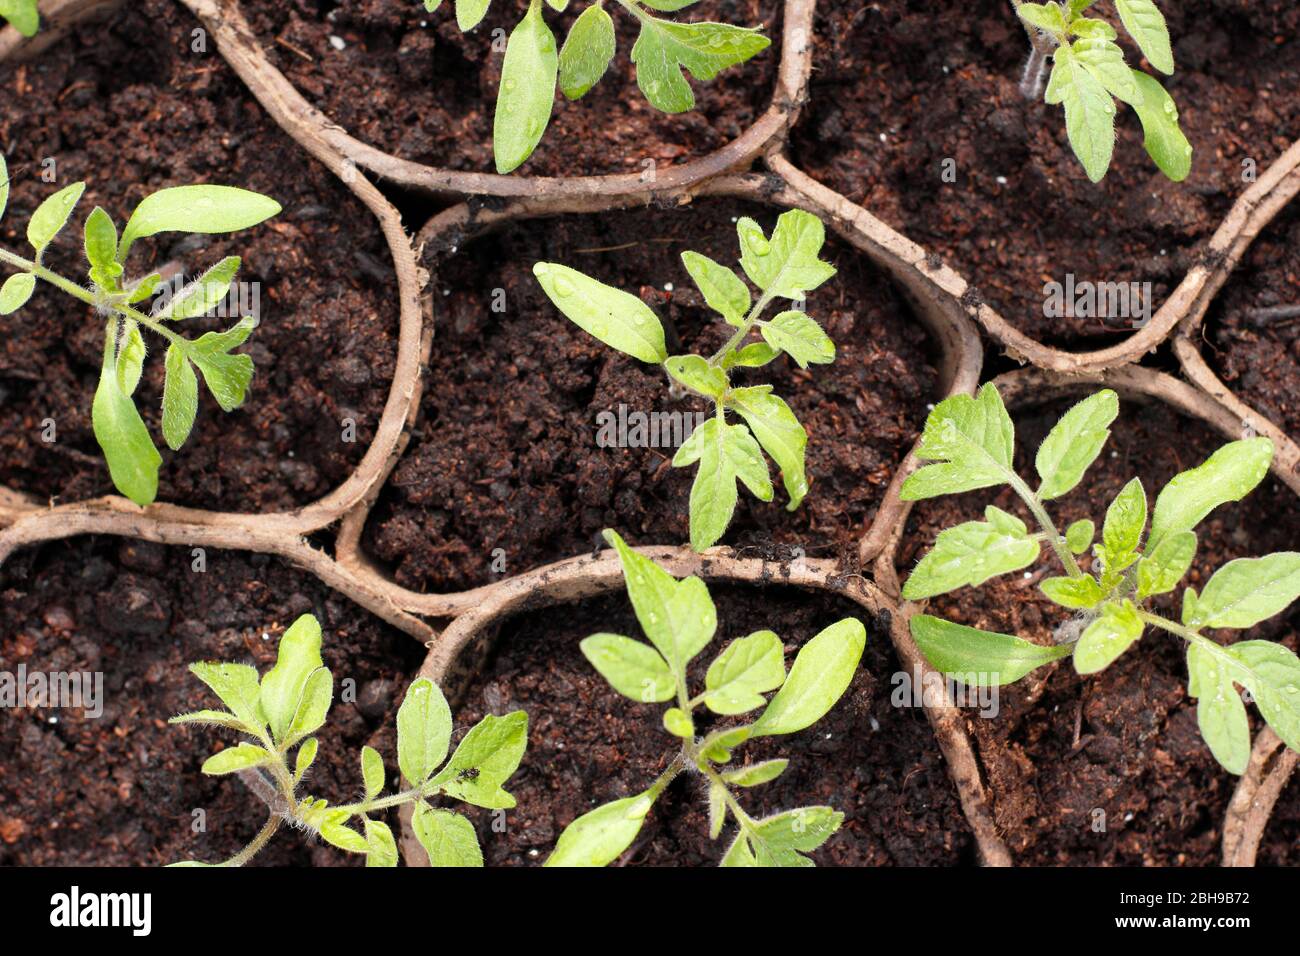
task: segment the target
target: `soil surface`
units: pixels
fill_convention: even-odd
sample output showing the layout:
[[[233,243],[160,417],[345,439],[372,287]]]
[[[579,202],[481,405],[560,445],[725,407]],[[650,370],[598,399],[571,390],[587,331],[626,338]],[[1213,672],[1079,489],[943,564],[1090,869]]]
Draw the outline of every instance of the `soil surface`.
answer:
[[[458,28],[449,3],[430,15],[418,0],[355,0],[346,4],[311,0],[244,0],[242,6],[271,60],[306,97],[353,136],[391,154],[434,167],[495,173],[492,149],[493,119],[507,37],[527,8],[526,0],[496,0],[479,26],[465,35]],[[774,0],[705,0],[678,14],[661,16],[683,22],[709,20],[763,28],[773,44],[748,62],[726,70],[709,83],[688,79],[696,93],[696,109],[683,114],[667,115],[651,107],[637,87],[631,53],[637,34],[636,21],[612,4],[608,7],[618,32],[618,51],[604,78],[582,99],[571,102],[558,92],[550,124],[534,156],[517,171],[521,175],[570,176],[643,171],[646,159],[664,167],[701,157],[740,136],[769,105],[779,60],[782,4]],[[559,15],[547,7],[544,15],[560,46],[585,2]]]
[[[216,862],[234,854],[255,835],[267,818],[264,804],[233,777],[205,777],[199,769],[207,756],[235,742],[236,735],[219,729],[169,726],[165,720],[175,714],[221,705],[185,667],[195,660],[214,660],[253,664],[262,672],[274,664],[277,642],[285,627],[305,612],[318,616],[324,631],[323,657],[335,676],[336,697],[306,787],[336,803],[354,798],[360,789],[359,750],[373,741],[396,773],[393,722],[406,685],[423,659],[425,649],[314,579],[265,556],[208,551],[204,573],[195,573],[190,550],[115,539],[81,539],[22,552],[0,570],[0,668],[12,673],[102,672],[103,714],[93,718],[79,708],[0,708],[0,865],[159,865],[187,858]],[[257,858],[260,864],[345,865],[361,859],[283,830]],[[341,700],[349,685],[353,702]]]
[[[1050,318],[1044,315],[1044,284],[1073,274],[1077,282],[1150,282],[1155,309],[1183,276],[1246,183],[1247,159],[1258,174],[1300,135],[1300,7],[1291,0],[1194,0],[1166,5],[1177,70],[1162,80],[1178,105],[1182,128],[1195,149],[1192,173],[1181,185],[1165,179],[1143,150],[1140,124],[1130,108],[1117,114],[1118,140],[1111,169],[1099,185],[1090,183],[1068,145],[1061,108],[1025,100],[1016,88],[1029,49],[1025,33],[1006,0],[908,0],[894,4],[819,4],[811,99],[793,136],[791,155],[798,165],[948,261],[1015,327],[1049,344],[1076,349],[1104,347],[1132,331],[1130,317]],[[1105,0],[1089,13],[1119,24],[1112,2]],[[1141,57],[1124,36],[1128,63],[1139,67]]]
[[[776,781],[738,792],[742,805],[755,817],[800,806],[830,805],[846,814],[842,828],[812,855],[819,865],[949,865],[974,862],[976,848],[923,709],[894,707],[889,700],[899,668],[885,627],[850,602],[786,588],[711,585],[720,626],[713,643],[692,663],[690,686],[702,686],[706,667],[731,639],[762,629],[773,629],[785,642],[788,667],[798,647],[825,627],[849,615],[866,623],[868,636],[862,664],[847,693],[823,720],[799,734],[756,741],[735,752],[736,765],[784,756],[791,764]],[[570,821],[598,805],[643,791],[671,761],[674,741],[661,726],[663,706],[638,704],[615,693],[582,656],[578,642],[596,630],[643,637],[625,593],[517,617],[505,623],[478,673],[467,685],[456,718],[466,726],[484,715],[524,708],[530,715],[529,750],[507,789],[519,799],[502,833],[493,833],[489,816],[477,814],[487,865],[540,865]],[[708,838],[707,809],[699,776],[678,776],[657,802],[638,838],[617,865],[716,865],[735,833],[731,822],[716,843]],[[716,718],[700,709],[701,732],[741,718]]]
[[[145,332],[151,352],[136,399],[163,454],[159,498],[198,507],[263,511],[287,509],[319,498],[344,480],[369,445],[386,397],[396,353],[397,305],[389,254],[373,217],[330,173],[294,144],[264,113],[213,48],[191,52],[193,19],[176,2],[149,0],[126,7],[104,24],[84,26],[32,62],[0,65],[0,144],[5,150],[14,185],[0,233],[4,247],[24,255],[26,222],[38,204],[61,187],[83,179],[88,186],[73,219],[46,255],[46,264],[72,278],[84,278],[80,223],[99,204],[121,224],[144,195],[166,186],[215,182],[252,189],[278,199],[285,211],[267,224],[226,237],[167,233],[135,245],[127,273],[137,277],[171,263],[192,279],[227,254],[244,258],[239,280],[258,284],[261,323],[242,350],[253,357],[257,370],[245,406],[226,415],[202,387],[196,428],[180,453],[166,451],[159,428],[163,365],[159,338]],[[92,433],[90,411],[102,359],[104,326],[90,309],[41,282],[29,305],[0,321],[0,484],[44,498],[78,500],[113,491],[108,472]],[[187,337],[234,324],[234,319],[187,320]],[[54,422],[56,442],[43,441],[46,420]],[[355,442],[342,440],[348,418],[355,423]]]
[[[717,200],[678,210],[644,210],[519,223],[472,243],[455,255],[427,252],[438,332],[415,434],[368,524],[367,543],[374,554],[393,566],[398,582],[417,590],[459,590],[596,548],[602,528],[614,527],[635,543],[686,541],[692,468],[671,468],[672,448],[599,448],[597,416],[625,404],[631,411],[712,412],[705,399],[672,399],[663,373],[609,348],[571,323],[549,302],[530,270],[539,259],[562,262],[639,296],[669,324],[669,352],[712,354],[734,330],[706,308],[679,259],[690,248],[732,265],[739,256],[734,217],[752,215],[770,232],[777,211]],[[850,548],[874,513],[896,468],[919,433],[937,384],[926,336],[893,288],[862,256],[831,242],[823,255],[840,273],[808,296],[807,308],[838,344],[836,362],[802,371],[784,356],[764,368],[736,370],[736,384],[770,383],[790,404],[809,434],[807,460],[811,489],[798,511],[787,513],[783,489],[766,505],[742,490],[736,518],[722,542],[741,547],[802,546],[810,556],[829,556]]]
[[[1143,639],[1100,675],[1081,678],[1068,663],[1048,665],[1001,692],[998,718],[986,721],[966,711],[994,796],[996,818],[1019,864],[1216,865],[1220,859],[1223,815],[1237,780],[1216,763],[1198,733],[1195,703],[1186,692],[1185,646],[1174,637],[1149,629]],[[1110,440],[1082,486],[1050,505],[1058,527],[1089,517],[1100,527],[1108,504],[1130,478],[1141,477],[1150,502],[1174,473],[1197,465],[1224,443],[1219,435],[1162,407],[1125,400]],[[1300,526],[1293,493],[1270,476],[1245,500],[1216,509],[1198,528],[1199,552],[1185,583],[1201,588],[1213,571],[1231,559],[1294,549]],[[1043,578],[1063,573],[1048,551],[1030,569],[931,600],[929,612],[972,626],[1048,644],[1069,615],[1048,601],[1036,587]],[[905,573],[926,552],[940,529],[979,517],[988,501],[1033,522],[1012,493],[987,491],[920,503],[913,512],[899,563]],[[1021,474],[1033,475],[1032,453],[1069,403],[1064,401],[1017,415],[1017,465]],[[1261,852],[1261,861],[1295,863],[1296,784],[1292,784]],[[1300,605],[1290,610],[1247,631],[1224,630],[1213,635],[1224,643],[1262,638],[1300,648]],[[1155,599],[1156,611],[1175,617],[1182,589]],[[1251,707],[1253,730],[1264,726]]]

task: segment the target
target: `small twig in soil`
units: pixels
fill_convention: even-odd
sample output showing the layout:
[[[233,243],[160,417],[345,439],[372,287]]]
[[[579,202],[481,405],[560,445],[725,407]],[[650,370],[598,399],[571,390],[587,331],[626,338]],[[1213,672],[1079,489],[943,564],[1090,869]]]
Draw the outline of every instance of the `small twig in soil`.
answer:
[[[1253,324],[1257,326],[1263,326],[1271,323],[1286,324],[1291,320],[1300,319],[1300,304],[1283,305],[1246,310],[1245,316]]]

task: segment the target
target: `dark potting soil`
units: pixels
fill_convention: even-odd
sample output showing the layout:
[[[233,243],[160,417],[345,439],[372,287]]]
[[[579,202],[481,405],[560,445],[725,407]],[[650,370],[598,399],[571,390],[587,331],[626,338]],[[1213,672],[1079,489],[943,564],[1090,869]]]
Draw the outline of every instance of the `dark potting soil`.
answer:
[[[713,200],[677,210],[645,210],[517,223],[459,250],[427,250],[437,332],[419,421],[409,447],[373,513],[366,540],[373,554],[392,565],[398,582],[417,590],[458,590],[591,550],[607,526],[640,543],[688,540],[688,497],[695,469],[670,467],[674,448],[599,448],[597,416],[606,411],[712,412],[702,399],[673,400],[663,373],[609,348],[571,323],[547,299],[530,270],[538,260],[560,261],[643,298],[681,339],[668,351],[711,354],[733,330],[706,308],[679,259],[690,248],[732,265],[739,257],[734,218],[751,214],[770,231],[776,210]],[[788,513],[783,489],[766,505],[742,491],[735,521],[722,542],[739,547],[802,546],[811,556],[829,556],[850,548],[873,515],[896,468],[918,434],[937,384],[925,334],[890,284],[861,256],[833,242],[824,254],[840,273],[808,297],[807,308],[838,344],[836,363],[803,371],[783,356],[765,368],[736,371],[737,384],[772,383],[810,433],[807,456],[811,490],[797,511]]]
[[[949,865],[974,862],[974,845],[940,751],[922,709],[892,707],[889,697],[899,668],[886,628],[850,602],[787,588],[714,585],[710,589],[718,608],[719,633],[691,667],[691,686],[701,685],[706,667],[731,639],[767,627],[785,641],[788,666],[799,646],[825,627],[849,615],[864,621],[868,635],[862,664],[847,693],[822,721],[793,736],[758,740],[735,752],[737,764],[781,757],[791,760],[787,770],[772,783],[740,791],[739,800],[752,816],[803,806],[830,805],[846,814],[843,826],[813,857],[819,865]],[[467,726],[485,714],[524,709],[530,714],[529,749],[507,788],[519,800],[502,833],[492,832],[486,813],[477,814],[487,865],[541,864],[569,822],[600,804],[643,791],[671,761],[674,741],[661,726],[663,706],[638,704],[615,693],[581,655],[578,642],[596,630],[643,637],[624,592],[599,599],[519,616],[505,623],[476,673],[459,693],[458,720]],[[716,865],[735,832],[731,823],[717,841],[709,841],[705,792],[697,775],[678,776],[657,802],[633,846],[621,860],[624,865]]]
[[[1195,702],[1186,692],[1185,645],[1173,636],[1149,628],[1142,639],[1099,676],[1079,677],[1068,661],[1039,669],[1020,682],[1002,689],[998,717],[988,721],[967,710],[994,799],[996,818],[1019,864],[1214,865],[1220,860],[1223,814],[1238,779],[1219,767],[1199,736]],[[1222,436],[1165,408],[1124,400],[1110,440],[1082,486],[1051,505],[1058,527],[1089,517],[1100,527],[1108,503],[1131,477],[1141,477],[1150,503],[1173,474],[1198,464],[1224,443]],[[1219,508],[1198,527],[1198,555],[1185,583],[1201,588],[1213,571],[1232,559],[1294,549],[1300,523],[1293,493],[1270,476],[1244,501]],[[929,612],[978,628],[1017,635],[1044,645],[1069,615],[1046,600],[1037,587],[1043,578],[1063,573],[1047,550],[1028,571],[999,577],[977,589],[965,588],[930,601]],[[910,520],[899,563],[902,576],[930,547],[940,529],[978,517],[988,501],[1033,521],[1010,492],[983,492],[919,503]],[[1022,475],[1032,475],[1032,452],[1070,402],[1055,403],[1017,415],[1017,464]],[[1247,631],[1220,631],[1213,636],[1224,642],[1264,638],[1300,648],[1300,607],[1296,607]],[[1260,860],[1295,859],[1296,782],[1286,798],[1291,824],[1275,825],[1266,834]],[[1175,618],[1181,588],[1154,601],[1158,611]],[[1253,731],[1264,725],[1251,707]]]
[[[1243,163],[1250,159],[1258,174],[1300,135],[1300,8],[1291,0],[1191,0],[1163,7],[1173,39],[1177,73],[1162,80],[1178,105],[1183,129],[1195,149],[1192,173],[1181,185],[1165,179],[1143,150],[1140,124],[1130,108],[1117,113],[1118,139],[1112,166],[1100,185],[1090,183],[1068,145],[1061,108],[1026,101],[1016,88],[1029,49],[1025,33],[1006,0],[907,2],[819,5],[811,99],[793,136],[792,159],[812,174],[947,260],[1015,327],[1050,344],[1077,349],[1103,347],[1132,332],[1130,318],[1049,318],[1044,315],[1044,284],[1072,273],[1079,282],[1151,282],[1155,309],[1182,278],[1234,200],[1246,187]],[[1089,13],[1119,24],[1111,2],[1102,2]],[[1136,67],[1143,61],[1125,36],[1127,61]],[[943,180],[946,167],[955,171],[955,182]]]
[[[448,3],[431,15],[418,0],[361,0],[344,4],[314,0],[244,0],[243,6],[270,59],[307,98],[352,135],[395,156],[441,168],[493,172],[492,127],[506,38],[528,8],[524,0],[494,2],[480,26],[462,35]],[[705,0],[670,18],[685,21],[711,20],[764,29],[773,45],[746,63],[726,70],[711,82],[690,81],[697,97],[694,111],[670,116],[651,107],[637,87],[630,53],[638,32],[634,20],[615,8],[609,10],[618,30],[618,52],[606,75],[585,97],[573,103],[558,93],[551,122],[536,152],[517,172],[524,175],[571,176],[644,171],[647,159],[663,167],[698,158],[740,136],[769,105],[779,60],[782,3],[771,0]],[[561,45],[573,20],[587,5],[582,3],[559,15],[547,7],[546,20]]]
[[[425,652],[418,642],[386,625],[312,577],[265,556],[208,551],[204,573],[194,572],[190,550],[115,539],[80,538],[21,552],[0,569],[0,668],[7,672],[102,672],[104,711],[95,719],[78,709],[0,707],[0,865],[157,865],[191,858],[215,863],[234,854],[256,834],[266,819],[266,806],[234,777],[206,777],[199,770],[207,756],[235,742],[237,735],[220,729],[170,726],[165,721],[174,714],[222,705],[186,668],[192,661],[213,660],[253,664],[263,672],[272,665],[282,630],[304,612],[316,614],[324,631],[323,658],[334,674],[336,697],[305,787],[335,803],[355,798],[360,789],[359,750],[366,742],[376,746],[389,762],[390,784],[396,772],[394,722],[397,707]],[[262,864],[345,865],[361,859],[283,829],[256,860]]]
[[[316,163],[268,118],[210,44],[206,53],[191,52],[193,20],[177,3],[151,0],[125,7],[101,25],[84,26],[31,62],[0,65],[0,138],[14,184],[0,233],[4,246],[23,255],[27,219],[39,203],[60,188],[83,179],[88,186],[71,222],[47,253],[47,264],[75,279],[85,276],[80,224],[97,203],[121,224],[144,195],[163,187],[193,183],[231,184],[268,194],[283,204],[284,212],[266,224],[225,237],[167,233],[138,243],[129,263],[130,275],[141,275],[173,261],[191,278],[229,254],[243,257],[240,281],[259,284],[261,323],[242,350],[254,358],[257,370],[245,406],[225,415],[203,387],[195,432],[179,453],[166,451],[159,429],[163,365],[159,338],[145,332],[151,352],[136,399],[163,454],[159,498],[201,507],[265,511],[290,508],[317,499],[343,481],[368,447],[385,401],[396,354],[397,306],[390,257],[372,215],[322,166]],[[108,472],[92,433],[90,411],[102,359],[104,325],[90,309],[41,282],[29,304],[0,323],[0,483],[45,498],[78,500],[113,491]],[[233,324],[234,318],[184,322],[187,337]],[[43,441],[46,420],[54,421],[56,442]],[[355,442],[343,440],[347,419],[355,423]],[[41,172],[53,169],[57,181],[43,182]]]
[[[1202,351],[1209,363],[1234,393],[1296,439],[1300,439],[1300,207],[1292,202],[1253,243],[1209,312]],[[1260,311],[1289,307],[1295,314],[1272,317]]]

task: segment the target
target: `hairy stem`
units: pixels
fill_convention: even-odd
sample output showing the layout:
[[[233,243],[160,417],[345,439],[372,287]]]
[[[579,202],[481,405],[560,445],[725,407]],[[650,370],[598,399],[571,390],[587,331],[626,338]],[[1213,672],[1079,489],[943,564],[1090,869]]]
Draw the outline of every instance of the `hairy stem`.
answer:
[[[723,357],[736,349],[744,340],[755,325],[764,309],[769,305],[773,298],[772,294],[764,293],[753,307],[737,330],[727,341],[709,360],[709,365],[717,365]]]
[[[1017,474],[1010,473],[1010,485],[1027,505],[1035,518],[1043,529],[1058,558],[1069,576],[1077,578],[1085,576],[1064,538],[1059,532],[1049,514],[1037,496]]]
[[[1053,40],[1019,17],[1018,10],[1024,0],[1011,0],[1013,11],[1017,11],[1016,17],[1025,29],[1031,45],[1031,53],[1025,66],[1019,86],[1020,93],[1028,100],[1036,100],[1042,95],[1047,65],[1047,60],[1054,47]]]
[[[251,860],[260,850],[266,846],[281,824],[283,818],[279,815],[273,813],[259,832],[250,843],[232,857],[217,865],[223,867],[241,867]]]

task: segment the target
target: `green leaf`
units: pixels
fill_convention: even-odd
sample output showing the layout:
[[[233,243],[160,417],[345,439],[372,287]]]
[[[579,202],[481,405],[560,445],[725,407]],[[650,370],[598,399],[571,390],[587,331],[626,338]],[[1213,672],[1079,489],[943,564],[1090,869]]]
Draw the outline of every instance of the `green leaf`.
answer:
[[[339,849],[349,852],[365,854],[369,855],[370,845],[366,838],[344,824],[349,816],[344,812],[335,811],[328,815],[320,824],[319,831],[322,839]]]
[[[363,746],[360,757],[360,764],[361,768],[366,800],[374,799],[383,789],[385,781],[385,770],[382,757],[377,750],[368,746]]]
[[[1142,97],[1133,78],[1133,71],[1125,64],[1123,51],[1117,44],[1103,37],[1083,37],[1072,43],[1072,49],[1078,62],[1113,96],[1129,104],[1134,104]]]
[[[722,773],[723,780],[732,785],[742,787],[752,787],[771,781],[782,774],[790,762],[786,759],[773,759]]]
[[[545,867],[602,867],[614,861],[630,846],[642,827],[645,817],[653,805],[654,798],[649,791],[637,795],[606,803],[579,817],[566,827],[557,842],[555,849],[545,863]]]
[[[1114,123],[1115,105],[1111,95],[1097,78],[1086,69],[1069,46],[1062,45],[1057,48],[1053,57],[1054,63],[1045,95],[1046,103],[1064,105],[1067,133],[1072,148],[1092,182],[1100,182],[1110,165],[1115,140]]]
[[[729,324],[740,327],[751,306],[751,296],[748,286],[734,271],[701,254],[691,251],[681,253],[682,261],[708,306],[722,315]]]
[[[661,12],[675,12],[692,5],[699,0],[640,0],[642,5]]]
[[[0,0],[0,15],[10,22],[20,34],[29,38],[35,36],[39,28],[39,15],[37,0]],[[0,212],[3,212],[3,203],[0,203]],[[2,174],[4,168],[0,168]]]
[[[1138,590],[1137,595],[1139,599],[1173,590],[1189,569],[1196,553],[1197,538],[1194,532],[1184,531],[1164,537],[1156,549],[1149,551],[1138,565]]]
[[[511,33],[505,54],[494,120],[494,153],[497,172],[502,175],[513,171],[531,156],[550,121],[557,83],[559,62],[554,35],[544,21],[540,5],[534,3]]]
[[[663,715],[663,724],[666,730],[671,734],[682,739],[693,739],[695,731],[694,724],[689,714],[677,707],[667,708]]]
[[[314,762],[318,752],[319,746],[318,739],[313,737],[306,740],[299,748],[295,759],[294,784],[300,783]]]
[[[1106,597],[1106,593],[1094,577],[1087,575],[1077,577],[1054,577],[1046,579],[1040,584],[1040,588],[1047,597],[1058,605],[1073,609],[1090,609],[1096,607]]]
[[[1198,699],[1197,715],[1200,732],[1216,759],[1229,772],[1239,775],[1245,772],[1249,762],[1251,747],[1250,729],[1246,708],[1233,682],[1231,669],[1215,654],[1208,652],[1197,642],[1188,646],[1189,694]]]
[[[503,789],[503,785],[516,770],[523,757],[527,744],[528,716],[521,710],[503,716],[487,715],[465,735],[445,767],[434,780],[445,794],[474,805],[490,809],[509,809],[516,805],[515,798]]]
[[[225,332],[209,332],[189,344],[187,350],[188,357],[199,369],[211,393],[224,411],[232,411],[243,402],[254,371],[253,360],[246,354],[232,354],[231,350],[243,344],[255,326],[254,319],[245,318]]]
[[[302,695],[286,738],[291,744],[313,733],[324,724],[333,699],[333,681],[331,672],[327,668],[321,667],[311,673],[303,689]]]
[[[686,69],[699,80],[709,81],[726,68],[746,61],[768,47],[771,41],[756,30],[712,22],[678,23],[640,15],[641,30],[630,56],[636,65],[638,86],[652,105],[666,113],[679,113],[695,108],[695,95],[682,72]]]
[[[642,703],[663,702],[673,698],[677,686],[666,662],[653,648],[624,636],[598,632],[579,643],[582,653],[614,690],[628,698]]]
[[[8,171],[7,163],[2,153],[0,153],[0,218],[2,218],[7,206],[8,199],[10,191],[10,179]],[[0,3],[12,2],[12,0],[0,0]]]
[[[210,688],[244,726],[249,728],[258,736],[266,725],[259,704],[260,687],[256,669],[247,665],[224,663],[210,663],[200,662],[189,665],[189,671]]]
[[[632,550],[617,533],[606,529],[603,537],[618,551],[629,596],[639,622],[648,638],[676,673],[684,674],[687,663],[709,643],[716,629],[716,610],[703,581],[693,576],[679,582],[649,559]]]
[[[769,630],[762,630],[731,642],[713,662],[707,671],[705,704],[713,712],[724,715],[736,715],[756,709],[766,703],[761,693],[779,688],[785,680],[784,655],[783,647],[777,635]]]
[[[1178,125],[1178,110],[1172,98],[1158,81],[1144,72],[1132,69],[1132,77],[1139,94],[1133,105],[1143,126],[1144,136],[1144,148],[1163,173],[1172,181],[1182,182],[1190,172],[1193,148]]]
[[[207,271],[194,282],[181,289],[155,317],[160,320],[179,320],[204,316],[225,299],[241,264],[240,257],[231,256],[222,260]]]
[[[113,358],[107,354],[92,405],[92,423],[95,437],[103,452],[115,487],[135,503],[142,506],[151,503],[156,496],[159,470],[162,460],[132,399],[122,388]]]
[[[264,748],[245,742],[241,742],[234,747],[227,748],[208,758],[201,768],[201,772],[207,775],[223,775],[273,762],[274,756]]]
[[[721,365],[724,370],[734,367],[761,367],[771,362],[780,354],[778,350],[774,349],[765,342],[754,342],[733,352],[728,352],[722,359]]]
[[[817,322],[800,311],[785,311],[768,321],[760,323],[760,332],[764,340],[772,347],[784,351],[792,357],[801,368],[807,368],[808,364],[829,364],[835,360],[835,345]]]
[[[117,373],[121,390],[129,396],[135,392],[142,374],[147,348],[137,322],[128,319],[123,321],[123,331],[117,357]]]
[[[1041,646],[1017,637],[960,625],[934,616],[919,614],[910,619],[911,634],[921,652],[936,670],[958,679],[967,686],[992,686],[1013,683],[1040,666],[1069,655],[1072,649],[1068,646]]]
[[[436,11],[441,4],[442,0],[423,0],[426,11],[431,13]]]
[[[1095,527],[1094,522],[1088,519],[1083,519],[1074,522],[1068,527],[1065,535],[1068,548],[1074,554],[1082,554],[1091,546],[1095,533]]]
[[[1277,735],[1291,750],[1300,750],[1300,658],[1284,646],[1270,641],[1254,640],[1239,642],[1224,649],[1224,653],[1236,664],[1235,679],[1249,690],[1262,716]]]
[[[609,346],[650,364],[659,364],[667,359],[663,328],[657,316],[636,296],[611,287],[560,264],[541,262],[533,266],[533,273],[552,303],[568,318],[585,331]]]
[[[162,399],[162,431],[168,447],[175,451],[183,446],[193,428],[198,408],[198,392],[197,377],[183,347],[173,343],[166,351],[164,389]]]
[[[368,848],[366,863],[366,867],[396,867],[398,863],[398,851],[396,841],[390,829],[386,823],[365,818],[364,823],[366,840]]]
[[[323,663],[320,652],[322,640],[320,624],[312,614],[303,614],[285,631],[279,642],[276,665],[262,678],[259,695],[259,706],[269,725],[273,739],[278,743],[285,740],[302,700],[310,677]]]
[[[948,592],[963,586],[979,586],[993,577],[1027,567],[1039,558],[1040,542],[1029,536],[1024,522],[989,505],[990,517],[999,516],[1015,523],[1001,530],[992,522],[971,521],[940,531],[933,549],[922,558],[904,586],[902,594],[906,600],[919,600]]]
[[[64,188],[50,196],[40,204],[29,220],[27,227],[27,239],[36,251],[36,257],[39,261],[45,249],[66,224],[75,206],[83,194],[85,187],[85,182],[78,182]]]
[[[702,552],[720,539],[732,517],[738,497],[736,482],[738,477],[754,495],[763,501],[772,501],[773,491],[766,462],[758,443],[745,426],[729,424],[715,417],[707,420],[695,430],[674,456],[672,462],[675,467],[682,467],[698,462],[698,469],[692,487],[689,507],[691,544],[694,550]]]
[[[738,833],[719,864],[722,868],[747,867],[757,867],[759,864],[750,843],[748,832],[742,829]]]
[[[250,728],[234,715],[226,712],[213,710],[201,710],[174,716],[168,719],[168,724],[184,724],[193,723],[219,726],[229,729],[244,731],[255,735],[257,731],[256,727]]]
[[[112,219],[103,208],[96,206],[85,222],[83,233],[85,253],[91,268],[92,279],[102,286],[111,287],[121,273],[121,269],[116,260],[118,239],[116,227]]]
[[[1168,75],[1174,73],[1175,67],[1170,38],[1164,16],[1152,0],[1115,0],[1116,9],[1126,30],[1154,68]]]
[[[862,622],[852,618],[846,618],[823,630],[800,649],[786,681],[751,729],[750,737],[794,733],[811,725],[824,716],[846,691],[853,678],[865,647],[866,633]]]
[[[1030,25],[1050,33],[1063,34],[1066,29],[1066,23],[1060,7],[1053,3],[1044,4],[1034,3],[1021,3],[1016,6],[1016,14],[1024,21]]]
[[[455,14],[458,26],[462,32],[467,32],[479,24],[485,15],[492,0],[455,0]]]
[[[1092,39],[1103,39],[1113,41],[1117,39],[1118,35],[1114,28],[1104,20],[1085,18],[1075,18],[1070,24],[1069,29],[1072,34],[1080,37]]]
[[[412,786],[418,787],[427,781],[442,763],[448,753],[452,728],[452,720],[449,706],[440,688],[427,678],[418,678],[409,686],[396,718],[398,743],[398,763],[402,774]]]
[[[1099,672],[1104,669],[1141,637],[1144,627],[1135,607],[1127,598],[1122,604],[1106,604],[1100,616],[1086,628],[1075,646],[1074,661],[1077,672],[1085,675]]]
[[[744,419],[753,435],[781,470],[784,487],[790,499],[787,510],[793,511],[798,507],[809,489],[805,468],[806,432],[784,400],[771,394],[771,386],[761,385],[750,387],[733,389],[727,394],[726,404]]]
[[[758,223],[746,216],[738,220],[737,227],[741,250],[741,266],[754,284],[771,296],[799,300],[835,275],[835,268],[819,258],[825,239],[825,227],[819,218],[802,210],[794,209],[781,214],[769,242]]]
[[[1264,557],[1239,559],[1228,562],[1215,573],[1206,584],[1189,618],[1185,617],[1182,623],[1193,628],[1247,628],[1281,612],[1300,596],[1300,552],[1278,552]]]
[[[800,854],[817,849],[840,827],[844,815],[830,807],[814,806],[787,811],[757,821],[751,835],[753,849],[758,865],[768,867],[812,867],[812,861]]]
[[[559,55],[559,86],[566,97],[574,101],[586,94],[604,75],[616,51],[615,29],[612,19],[600,4],[592,4],[574,21]]]
[[[685,355],[668,358],[664,363],[665,368],[676,381],[690,389],[703,395],[716,399],[720,398],[727,389],[729,384],[727,377],[721,369],[711,365],[703,357],[696,355]]]
[[[902,500],[916,500],[1004,484],[1012,473],[1014,442],[1014,427],[995,386],[989,382],[979,390],[977,397],[957,395],[941,401],[928,416],[917,453],[918,459],[942,463],[924,466],[906,479],[901,490]]]
[[[425,850],[433,867],[483,867],[483,858],[474,827],[464,816],[450,811],[432,808],[422,801],[417,801],[413,815],[412,826],[417,839]]]
[[[234,187],[215,185],[189,185],[160,190],[146,197],[136,208],[123,231],[118,253],[118,262],[124,262],[134,241],[168,231],[210,234],[230,233],[257,225],[281,213],[281,205],[274,200],[258,193]]]
[[[1135,551],[1141,540],[1141,536],[1146,524],[1147,512],[1146,496],[1139,478],[1133,478],[1117,495],[1108,508],[1103,527],[1103,544],[1109,554],[1115,556],[1125,555]]]
[[[129,294],[127,300],[128,304],[136,304],[153,296],[158,288],[162,281],[160,272],[153,272],[128,286]]]
[[[715,782],[710,782],[708,794],[709,828],[710,839],[715,839],[719,836],[724,825],[727,811],[726,804],[727,789]]]
[[[18,273],[8,277],[0,288],[0,315],[10,315],[28,302],[34,290],[36,281],[35,276],[29,273]]]
[[[1041,482],[1038,492],[1039,499],[1045,501],[1059,497],[1074,488],[1099,455],[1110,433],[1109,428],[1119,413],[1118,396],[1113,390],[1105,389],[1074,405],[1055,425],[1036,453],[1035,466]]]
[[[1194,529],[1213,509],[1222,504],[1240,500],[1260,483],[1268,472],[1273,454],[1273,444],[1267,437],[1258,437],[1230,443],[1219,449],[1199,466],[1176,475],[1159,494],[1153,510],[1151,533],[1147,545],[1148,552],[1154,551],[1167,535]]]

